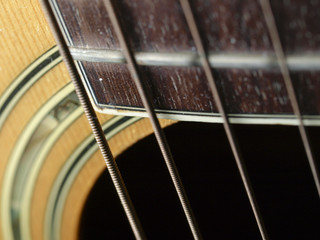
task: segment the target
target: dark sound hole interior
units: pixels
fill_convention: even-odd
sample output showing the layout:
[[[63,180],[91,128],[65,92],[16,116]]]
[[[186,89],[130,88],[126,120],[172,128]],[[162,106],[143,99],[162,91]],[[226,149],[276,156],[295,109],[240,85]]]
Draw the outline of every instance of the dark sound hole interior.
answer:
[[[320,239],[320,207],[319,200],[297,127],[236,125],[235,130],[239,143],[270,239]],[[180,123],[165,129],[173,154],[202,233],[205,239],[260,239],[259,232],[246,194],[225,134],[222,126],[217,124]],[[149,136],[133,146],[116,159],[121,172],[148,238],[153,239],[193,239],[178,199],[156,142],[154,136]],[[133,235],[108,174],[104,172],[97,181],[88,198],[82,216],[80,230],[80,239],[134,239]],[[319,159],[319,146],[320,132],[318,128],[308,128],[317,159]]]

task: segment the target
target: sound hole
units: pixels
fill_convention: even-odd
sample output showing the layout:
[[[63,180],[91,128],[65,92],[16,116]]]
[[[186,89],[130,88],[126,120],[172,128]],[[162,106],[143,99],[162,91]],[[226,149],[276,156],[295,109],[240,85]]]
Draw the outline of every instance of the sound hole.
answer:
[[[236,125],[235,130],[248,170],[249,174],[267,229],[271,239],[320,239],[320,233],[318,227],[320,223],[320,208],[316,191],[302,144],[296,127],[272,126],[256,126]],[[178,123],[165,130],[182,179],[201,230],[205,239],[260,239],[258,229],[226,137],[221,125],[214,124]],[[117,158],[118,165],[125,181],[147,236],[152,239],[193,239],[161,155],[153,136],[149,136],[130,148]],[[87,200],[82,216],[80,230],[80,239],[132,239],[133,236],[108,174],[104,172],[98,179]],[[310,138],[316,143],[316,139],[320,139],[320,132],[318,128],[309,128]],[[319,149],[314,148],[317,159],[319,159]]]

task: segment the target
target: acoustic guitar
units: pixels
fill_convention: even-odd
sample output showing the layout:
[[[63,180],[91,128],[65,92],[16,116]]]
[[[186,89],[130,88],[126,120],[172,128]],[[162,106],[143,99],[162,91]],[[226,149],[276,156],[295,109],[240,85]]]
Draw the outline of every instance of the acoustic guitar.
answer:
[[[130,239],[134,238],[171,239],[320,239],[319,177],[320,101],[320,0],[276,0],[270,1],[248,0],[140,1],[68,0],[44,0],[42,8],[37,0],[5,0],[0,3],[0,74],[0,239]],[[122,194],[130,196],[129,209],[123,210],[123,199],[119,200],[119,185],[115,188],[98,145],[70,78],[68,69],[85,92],[85,102],[94,108],[100,133],[104,135],[115,159],[116,168],[121,172],[120,184],[125,184]],[[173,158],[161,155],[169,151],[158,147],[157,119],[166,134],[159,139],[168,142]],[[144,102],[138,79],[151,107],[150,112]]]

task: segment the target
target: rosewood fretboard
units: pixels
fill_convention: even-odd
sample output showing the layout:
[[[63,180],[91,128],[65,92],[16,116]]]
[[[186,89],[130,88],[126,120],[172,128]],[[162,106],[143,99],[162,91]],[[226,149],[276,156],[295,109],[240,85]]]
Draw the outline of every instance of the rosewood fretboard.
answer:
[[[218,0],[208,1],[198,0],[192,2],[197,22],[207,50],[210,54],[210,61],[219,88],[226,105],[226,111],[231,114],[292,114],[292,107],[275,56],[261,8],[258,1],[246,0],[242,1],[228,0]],[[134,52],[143,77],[152,92],[154,103],[159,112],[203,115],[218,112],[203,71],[199,64],[195,46],[178,1],[165,0],[157,1],[139,1],[125,0],[117,2],[118,11],[131,47]],[[142,111],[142,103],[120,52],[119,43],[107,13],[101,1],[69,0],[54,0],[54,4],[74,59],[79,60],[78,65],[87,87],[97,108],[103,112],[114,109]],[[306,115],[318,115],[320,111],[320,29],[317,25],[320,21],[320,1],[290,0],[286,1],[271,1],[275,18],[302,113]]]

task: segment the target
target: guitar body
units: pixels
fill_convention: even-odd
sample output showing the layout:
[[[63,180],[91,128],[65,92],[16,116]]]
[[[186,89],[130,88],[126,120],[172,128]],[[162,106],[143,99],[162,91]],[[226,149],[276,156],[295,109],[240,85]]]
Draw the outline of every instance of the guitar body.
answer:
[[[98,179],[106,169],[105,164],[92,135],[91,129],[75,94],[66,68],[59,54],[56,44],[37,0],[21,0],[17,1],[2,1],[0,11],[0,52],[0,71],[1,75],[0,90],[0,239],[78,239],[83,220],[82,216],[89,195]],[[261,107],[262,97],[257,96],[252,92],[252,96],[245,95],[243,88],[247,86],[242,80],[249,74],[246,70],[223,70],[217,72],[218,78],[226,79],[225,92],[233,123],[256,124],[269,124],[268,131],[260,131],[265,135],[270,130],[276,132],[278,128],[271,124],[297,125],[289,102],[281,103],[284,92],[284,88],[277,94],[269,78],[261,88],[265,87],[269,102]],[[145,114],[141,114],[141,102],[121,102],[124,98],[116,95],[115,100],[120,103],[111,102],[111,109],[109,99],[101,98],[96,106],[98,117],[115,158],[126,153],[126,150],[134,148],[139,141],[149,136],[153,131],[148,119],[142,118]],[[169,118],[160,120],[162,127],[179,126],[178,120],[222,123],[211,95],[209,96],[212,106],[207,106],[205,100],[188,104],[177,99],[178,108],[169,113],[172,102],[157,98],[156,104],[162,117]],[[313,145],[317,146],[319,131],[317,127],[320,123],[319,118],[319,70],[316,63],[312,70],[300,73],[295,71],[295,78],[298,82],[307,77],[309,81],[297,84],[302,89],[299,96],[307,116],[305,122],[312,130]],[[189,80],[198,75],[196,67],[188,72],[177,70],[177,75],[193,76]],[[274,77],[275,81],[282,82],[280,73],[272,70],[266,78]],[[251,81],[252,85],[251,90],[255,91],[254,84],[258,84],[261,79],[252,77]],[[103,63],[83,62],[87,69]],[[201,130],[200,126],[193,124],[184,126],[181,131],[187,131],[187,126]],[[150,76],[155,77],[159,72],[159,68],[148,71]],[[189,98],[194,94],[201,96],[200,92],[195,93],[187,89],[182,95],[187,93]],[[81,44],[70,49],[76,57]],[[123,80],[129,73],[119,67]],[[199,131],[203,136],[204,141],[210,141],[203,130]],[[242,75],[238,83],[232,82],[232,78]],[[170,69],[165,65],[164,75],[170,75]],[[236,98],[232,97],[237,88],[241,92]],[[238,132],[246,136],[246,130],[240,127]],[[200,84],[198,88],[210,92],[207,87]],[[172,96],[176,94],[168,90],[165,96]],[[180,50],[188,50],[187,42]],[[180,140],[174,138],[174,134],[181,134],[173,131],[171,139]],[[258,137],[249,131],[247,136]],[[260,132],[259,128],[253,128],[252,132]],[[200,139],[198,144],[194,144],[197,148],[201,148]],[[113,108],[117,104],[126,108]],[[136,94],[136,89],[131,90],[131,95]],[[101,70],[110,67],[101,65]],[[213,129],[208,125],[208,129],[216,131],[222,130]],[[191,118],[185,117],[192,111]],[[308,185],[312,178],[308,175]],[[125,80],[121,87],[127,86]],[[311,199],[317,198],[311,193]],[[115,94],[108,92],[106,96]],[[121,114],[115,116],[109,113]],[[92,70],[91,75],[97,74]],[[213,115],[215,120],[210,120]],[[159,83],[159,79],[153,80]]]

